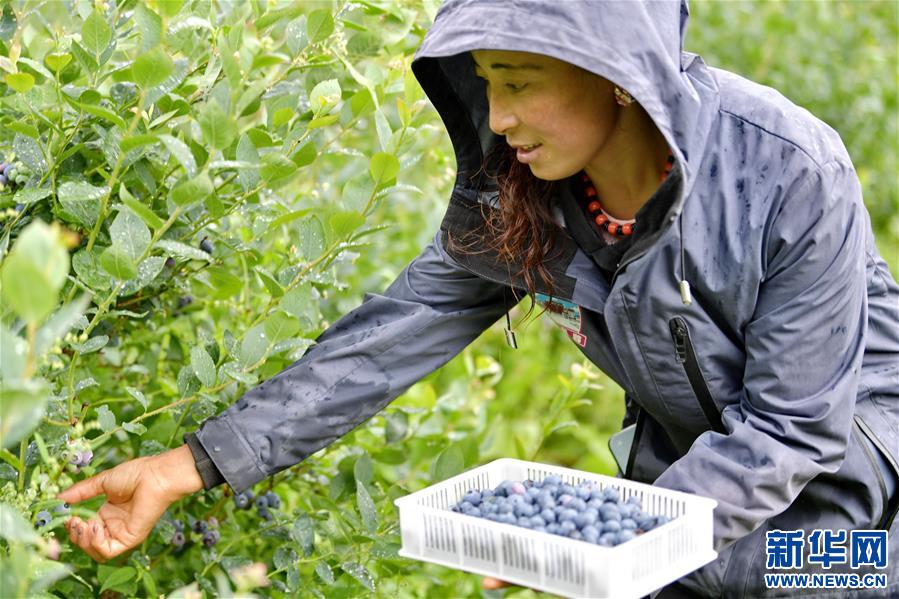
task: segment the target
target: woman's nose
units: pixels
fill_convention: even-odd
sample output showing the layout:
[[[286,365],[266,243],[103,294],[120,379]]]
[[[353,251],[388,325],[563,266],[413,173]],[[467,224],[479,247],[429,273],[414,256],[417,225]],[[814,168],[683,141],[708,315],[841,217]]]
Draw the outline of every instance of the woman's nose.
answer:
[[[489,114],[489,125],[491,130],[498,135],[506,135],[507,132],[519,124],[518,118],[515,114],[505,102],[495,94],[488,92]]]

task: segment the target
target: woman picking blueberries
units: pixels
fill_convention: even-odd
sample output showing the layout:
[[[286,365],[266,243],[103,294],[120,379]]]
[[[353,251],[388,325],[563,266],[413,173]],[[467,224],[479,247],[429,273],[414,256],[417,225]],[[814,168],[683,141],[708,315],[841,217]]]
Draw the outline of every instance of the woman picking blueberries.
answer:
[[[443,119],[456,151],[458,174],[445,218],[433,240],[382,295],[368,295],[362,305],[329,328],[303,358],[188,435],[186,445],[153,457],[135,459],[72,486],[59,497],[73,503],[104,493],[108,500],[91,523],[72,518],[67,525],[72,540],[98,561],[139,545],[172,501],[226,481],[236,492],[301,461],[370,418],[415,382],[444,364],[528,294],[551,311],[583,353],[626,391],[626,425],[636,427],[623,474],[628,478],[716,499],[714,530],[717,559],[662,591],[661,596],[767,597],[784,591],[764,588],[766,531],[889,529],[888,593],[899,594],[899,290],[876,247],[857,176],[841,140],[832,129],[773,90],[707,65],[681,48],[688,18],[685,2],[653,2],[449,0],[442,6],[412,65],[416,76]]]

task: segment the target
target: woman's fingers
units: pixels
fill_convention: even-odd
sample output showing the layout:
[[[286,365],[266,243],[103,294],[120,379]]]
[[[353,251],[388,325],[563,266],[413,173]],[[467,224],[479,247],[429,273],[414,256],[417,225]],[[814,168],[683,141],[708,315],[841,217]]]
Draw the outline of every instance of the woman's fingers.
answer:
[[[96,496],[105,493],[103,486],[108,471],[104,471],[87,479],[80,481],[58,494],[57,498],[69,503],[74,504]]]
[[[494,590],[510,586],[514,586],[509,583],[495,578],[487,577],[482,578],[482,588],[489,590]]]
[[[107,560],[93,546],[94,535],[92,529],[100,528],[92,526],[96,522],[86,522],[77,517],[73,517],[66,524],[71,542],[79,547],[93,559],[99,562],[103,562]]]

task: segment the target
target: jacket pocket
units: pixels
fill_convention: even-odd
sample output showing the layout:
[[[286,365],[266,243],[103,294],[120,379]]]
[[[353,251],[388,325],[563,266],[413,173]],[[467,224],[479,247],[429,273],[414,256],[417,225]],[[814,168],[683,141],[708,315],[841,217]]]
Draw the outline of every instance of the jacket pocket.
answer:
[[[896,470],[896,466],[892,464],[888,454],[881,442],[870,428],[860,416],[854,415],[853,431],[874,473],[879,485],[882,498],[883,509],[875,529],[888,530],[899,511],[899,491],[894,493],[895,497],[889,497],[883,472],[878,461],[872,453],[871,447],[865,440],[869,441],[884,457],[888,465]],[[899,470],[893,474],[899,477]]]
[[[723,434],[727,433],[720,416],[720,412],[715,404],[701,370],[690,336],[686,320],[677,315],[669,321],[669,327],[675,347],[675,356],[678,363],[682,364],[692,389],[709,424],[714,431]]]

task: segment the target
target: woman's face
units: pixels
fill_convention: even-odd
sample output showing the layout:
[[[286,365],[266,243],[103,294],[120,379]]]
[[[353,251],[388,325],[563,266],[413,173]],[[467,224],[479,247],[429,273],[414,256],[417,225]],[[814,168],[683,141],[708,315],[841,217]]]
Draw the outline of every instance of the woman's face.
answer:
[[[518,148],[517,159],[528,165],[535,176],[545,180],[559,180],[572,176],[593,162],[600,163],[602,153],[616,129],[620,108],[615,101],[612,84],[604,79],[568,63],[543,55],[512,51],[480,50],[472,52],[477,75],[487,81],[487,95],[490,111],[489,122],[491,130],[506,137],[508,145]]]

